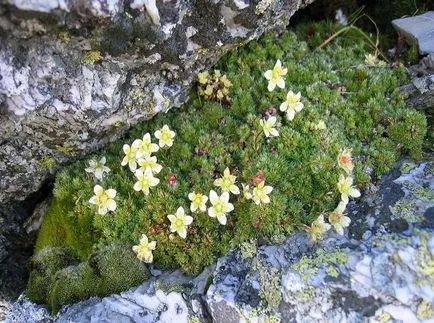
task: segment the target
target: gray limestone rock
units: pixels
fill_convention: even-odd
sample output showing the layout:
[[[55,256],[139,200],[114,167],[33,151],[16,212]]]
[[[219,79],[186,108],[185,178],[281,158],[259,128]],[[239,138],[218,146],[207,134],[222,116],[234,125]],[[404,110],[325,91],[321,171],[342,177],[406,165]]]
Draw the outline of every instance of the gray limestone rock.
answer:
[[[400,33],[405,36],[408,42],[412,44],[417,44],[419,49],[419,54],[424,55],[434,53],[434,11],[429,11],[423,14],[411,17],[402,18],[393,20],[392,23],[396,30]]]

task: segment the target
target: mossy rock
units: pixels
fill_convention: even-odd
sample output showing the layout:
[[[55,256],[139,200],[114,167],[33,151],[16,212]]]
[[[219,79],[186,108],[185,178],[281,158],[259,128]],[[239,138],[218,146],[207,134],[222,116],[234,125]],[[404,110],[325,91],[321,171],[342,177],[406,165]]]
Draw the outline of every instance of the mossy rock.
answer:
[[[99,279],[99,294],[104,295],[121,292],[126,290],[132,286],[138,285],[149,278],[149,272],[145,265],[139,261],[130,247],[119,245],[111,245],[103,247],[95,253],[91,255],[88,262],[93,271],[94,275]]]
[[[37,303],[44,303],[53,277],[56,273],[58,271],[71,265],[78,263],[78,259],[73,254],[71,250],[67,248],[55,247],[47,247],[34,255],[30,263],[30,271],[27,294],[30,299]]]
[[[72,257],[67,249],[61,248],[46,248],[39,252],[32,260],[33,265],[26,294],[33,302],[46,303],[53,312],[57,312],[61,306],[73,303],[94,296],[105,296],[123,291],[133,286],[137,286],[149,278],[149,271],[144,264],[139,261],[129,247],[120,245],[108,245],[97,250],[91,254],[88,261],[77,264],[77,258]]]
[[[116,211],[99,216],[94,206],[89,204],[95,183],[92,175],[85,172],[88,160],[78,161],[58,174],[55,185],[53,202],[44,220],[37,242],[37,251],[49,246],[68,247],[88,264],[97,282],[105,282],[105,288],[91,284],[93,296],[133,286],[139,279],[125,271],[134,257],[130,248],[137,244],[141,235],[146,234],[157,246],[153,254],[155,267],[163,269],[179,269],[189,274],[196,274],[234,247],[248,241],[288,235],[297,227],[309,225],[321,214],[333,210],[341,198],[336,186],[341,171],[336,162],[339,151],[345,147],[352,148],[355,159],[354,182],[361,190],[378,176],[390,170],[401,155],[420,156],[423,138],[426,132],[425,115],[406,107],[398,87],[408,81],[404,67],[369,67],[364,63],[365,55],[373,51],[361,37],[353,34],[337,38],[325,48],[316,50],[300,39],[308,39],[306,32],[313,28],[301,26],[296,33],[288,32],[278,36],[270,34],[223,58],[217,67],[232,82],[230,103],[204,101],[193,91],[190,101],[179,109],[158,115],[152,120],[135,126],[127,137],[110,145],[92,158],[106,157],[110,172],[100,183],[104,188],[116,188]],[[213,184],[227,166],[237,177],[237,185],[251,182],[258,172],[263,172],[267,185],[273,186],[270,204],[259,206],[239,195],[230,195],[235,210],[228,214],[228,225],[222,225],[205,213],[195,213],[185,240],[171,232],[167,214],[174,214],[179,206],[189,211],[188,194],[193,191],[204,193],[216,188]],[[132,189],[136,180],[129,168],[120,166],[123,155],[122,146],[147,133],[152,134],[166,124],[177,133],[171,149],[160,149],[155,155],[163,168],[157,176],[161,182],[146,196]],[[56,308],[60,303],[77,299],[85,294],[76,280],[68,276],[69,270],[58,275],[50,293],[51,308]],[[286,89],[268,92],[264,72],[273,67],[278,58],[287,69]],[[290,122],[277,109],[285,99],[288,90],[302,93],[304,108]],[[265,138],[260,123],[260,119],[273,114],[279,123],[279,137]],[[77,287],[77,292],[59,297],[62,301],[55,304],[54,296],[70,278]],[[127,253],[113,254],[110,248],[99,254],[91,256],[96,248],[112,244],[126,246]],[[315,42],[324,41],[337,27],[324,24],[315,35]],[[89,273],[81,267],[72,271],[74,277]],[[128,277],[116,281],[113,273],[118,270]],[[325,128],[315,127],[323,121]],[[108,286],[114,280],[116,286]]]

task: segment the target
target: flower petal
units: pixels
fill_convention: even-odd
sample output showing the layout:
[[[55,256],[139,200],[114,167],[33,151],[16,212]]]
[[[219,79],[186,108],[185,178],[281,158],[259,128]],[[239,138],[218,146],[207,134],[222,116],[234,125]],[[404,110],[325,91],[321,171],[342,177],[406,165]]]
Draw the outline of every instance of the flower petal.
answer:
[[[291,121],[294,119],[295,115],[295,110],[293,109],[288,109],[286,112],[287,119]]]
[[[209,194],[209,196],[210,200],[213,205],[219,200],[217,193],[213,190],[211,190]]]
[[[208,209],[208,215],[213,218],[216,217],[216,213],[214,207],[212,207]]]
[[[193,221],[193,217],[189,216],[186,216],[185,220],[185,224],[188,225],[190,225]]]
[[[227,192],[223,192],[221,196],[220,195],[220,200],[226,202],[230,201],[229,200],[229,193]]]
[[[217,217],[218,222],[223,225],[226,225],[227,221],[227,218],[225,214],[222,215]]]
[[[187,235],[187,231],[185,227],[184,227],[180,230],[178,230],[178,233],[181,238],[185,239]]]
[[[97,196],[103,193],[104,191],[104,189],[99,185],[95,185],[94,188],[94,192],[96,196],[97,194]]]
[[[113,211],[115,211],[117,206],[116,202],[112,199],[111,198],[108,202],[107,206],[108,208],[108,210]]]
[[[141,184],[139,181],[135,183],[133,187],[134,190],[137,191],[141,191],[142,187],[141,188]]]
[[[361,194],[359,190],[355,188],[350,188],[349,195],[353,197],[357,198],[361,196]]]
[[[108,189],[105,191],[108,196],[112,199],[115,198],[117,192],[115,191],[117,190],[112,189]]]

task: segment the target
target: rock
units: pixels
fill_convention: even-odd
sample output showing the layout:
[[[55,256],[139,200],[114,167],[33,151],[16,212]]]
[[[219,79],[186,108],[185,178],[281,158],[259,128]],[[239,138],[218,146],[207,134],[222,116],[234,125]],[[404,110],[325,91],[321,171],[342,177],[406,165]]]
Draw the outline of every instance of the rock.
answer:
[[[215,267],[208,267],[200,275],[195,278],[184,276],[178,271],[174,272],[167,272],[152,279],[141,285],[126,292],[101,299],[96,297],[68,307],[64,307],[54,319],[44,308],[33,303],[24,296],[20,297],[10,310],[6,322],[14,323],[23,322],[90,322],[189,322],[204,322],[206,313],[202,308],[201,297],[205,291],[206,284]]]
[[[382,178],[377,187],[366,193],[361,201],[350,203],[348,214],[352,220],[349,236],[340,236],[330,233],[323,242],[314,245],[305,233],[298,231],[278,244],[267,244],[259,246],[253,242],[244,243],[241,248],[219,259],[215,267],[206,268],[202,274],[193,279],[178,272],[163,272],[152,270],[155,277],[142,285],[127,292],[101,299],[95,298],[62,309],[56,318],[51,318],[45,310],[22,297],[12,307],[5,322],[34,322],[38,321],[75,322],[107,321],[128,322],[249,322],[400,322],[431,322],[434,318],[434,162],[424,162],[402,161],[390,174]]]
[[[58,166],[92,152],[124,134],[131,125],[185,102],[198,71],[210,68],[225,52],[261,35],[265,32],[284,29],[293,13],[314,0],[263,0],[254,2],[239,0],[194,1],[178,0],[165,1],[145,0],[124,1],[112,0],[73,1],[43,0],[6,0],[0,6],[0,75],[0,123],[0,204],[12,199],[21,200],[39,189],[44,182],[51,179]]]
[[[392,24],[398,32],[402,34],[410,44],[417,44],[419,49],[419,54],[424,55],[434,53],[434,11],[429,11],[423,14],[415,16],[397,19],[393,20]]]
[[[420,322],[425,319],[434,319],[433,305],[434,301],[434,237],[431,217],[434,206],[434,162],[419,164],[404,163],[390,175],[383,179],[377,192],[364,197],[364,201],[352,206],[349,215],[353,222],[351,228],[375,233],[365,241],[352,238],[330,237],[317,246],[312,245],[304,233],[299,232],[287,238],[284,244],[258,247],[256,256],[243,259],[242,252],[232,252],[218,261],[213,282],[207,292],[206,303],[211,315],[216,322],[270,321],[277,322],[340,322],[344,321],[357,322],[399,320],[406,322]],[[398,227],[391,225],[398,219],[407,225]],[[360,227],[353,227],[357,222]]]

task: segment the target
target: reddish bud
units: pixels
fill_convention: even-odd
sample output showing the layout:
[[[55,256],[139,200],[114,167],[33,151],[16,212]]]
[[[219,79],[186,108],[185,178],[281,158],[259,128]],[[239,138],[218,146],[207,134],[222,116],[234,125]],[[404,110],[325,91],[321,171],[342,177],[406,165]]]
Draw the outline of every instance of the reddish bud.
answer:
[[[252,183],[255,185],[257,185],[265,180],[265,177],[263,172],[261,171],[259,171],[255,176],[251,178]]]
[[[175,175],[173,174],[169,174],[167,177],[167,181],[169,185],[174,186],[177,184],[177,180]]]

